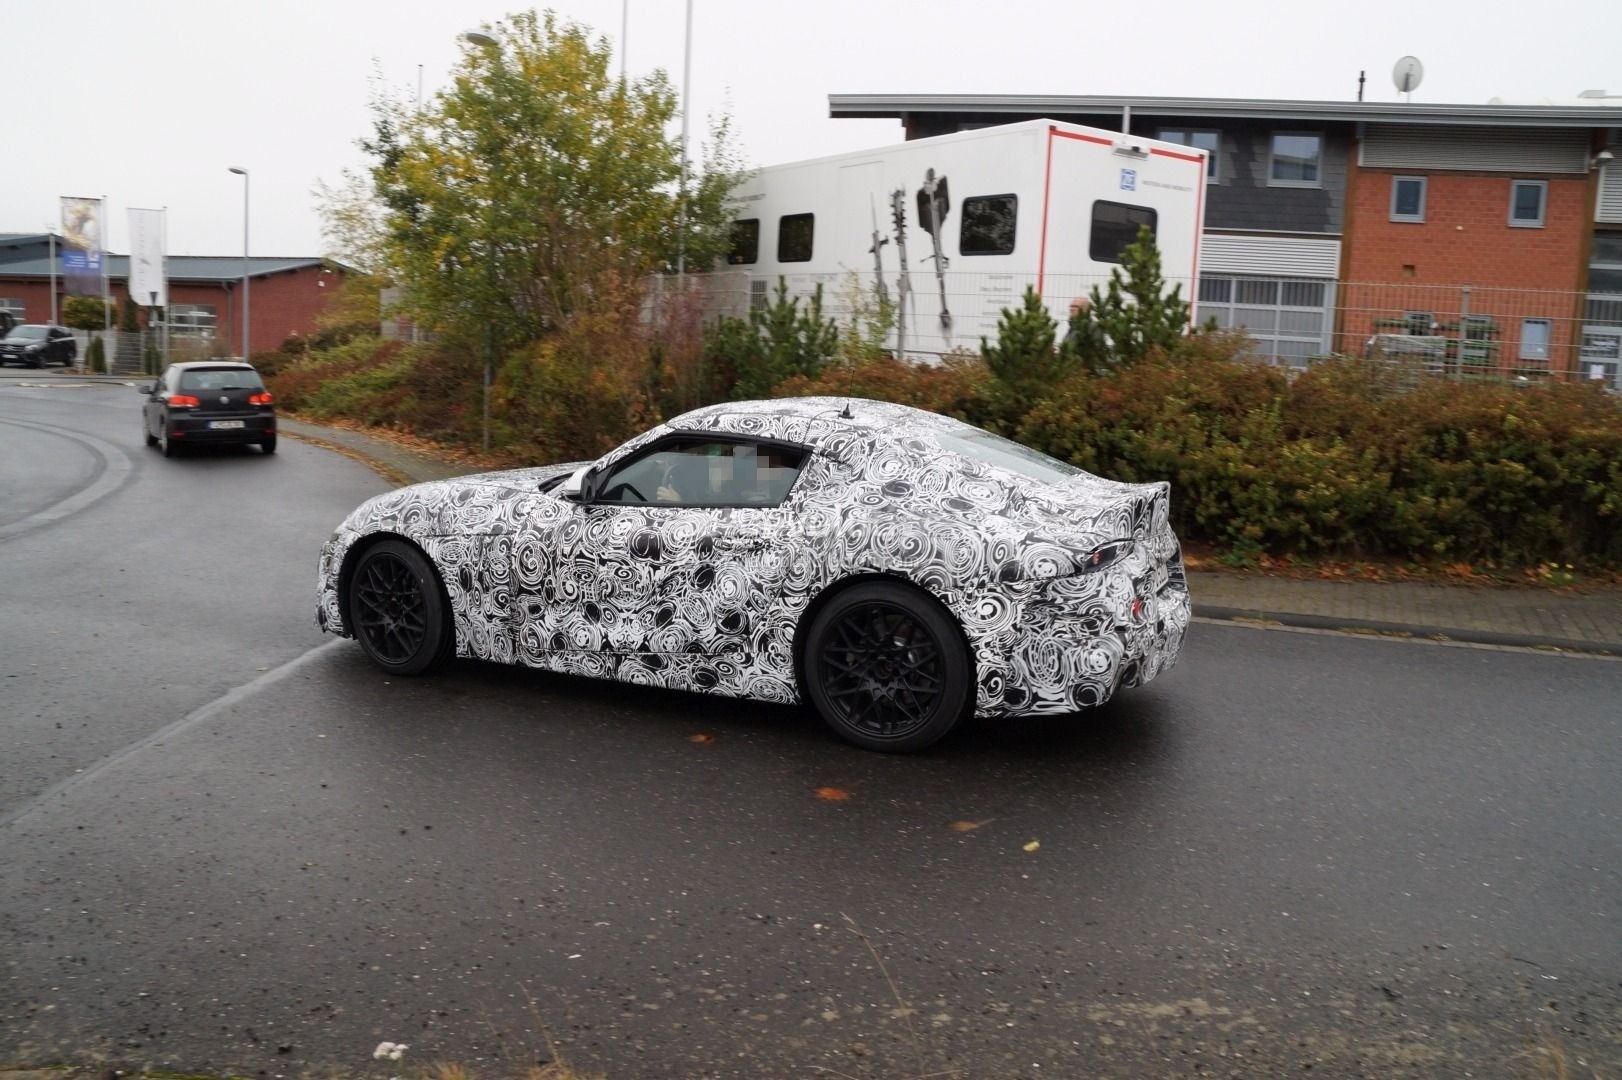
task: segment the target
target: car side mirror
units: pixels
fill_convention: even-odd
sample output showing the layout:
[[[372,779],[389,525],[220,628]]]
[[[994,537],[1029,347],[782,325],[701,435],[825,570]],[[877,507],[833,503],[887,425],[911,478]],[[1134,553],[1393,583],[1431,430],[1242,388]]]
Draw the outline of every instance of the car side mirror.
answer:
[[[575,470],[558,488],[559,497],[580,501],[583,497],[586,479],[591,469],[591,465],[585,465]]]

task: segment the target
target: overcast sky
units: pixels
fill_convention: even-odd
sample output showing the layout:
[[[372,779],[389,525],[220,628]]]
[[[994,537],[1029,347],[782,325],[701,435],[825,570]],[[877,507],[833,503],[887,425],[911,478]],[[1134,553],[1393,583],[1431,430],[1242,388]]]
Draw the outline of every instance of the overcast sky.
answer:
[[[829,93],[1042,93],[1354,100],[1359,69],[1369,72],[1367,101],[1400,101],[1389,73],[1403,54],[1417,55],[1426,68],[1415,102],[1570,99],[1586,88],[1622,93],[1622,4],[1614,0],[1553,0],[1496,11],[1490,0],[1365,0],[1352,6],[1267,0],[1166,0],[1145,4],[1044,0],[693,0],[692,130],[695,141],[718,110],[732,115],[746,164],[765,165],[899,141],[897,122],[828,119]],[[251,250],[256,256],[325,254],[312,189],[364,160],[354,141],[367,131],[373,79],[414,93],[421,65],[425,95],[442,85],[458,54],[457,34],[522,8],[507,0],[0,0],[0,92],[5,169],[0,178],[0,233],[41,230],[56,218],[58,195],[108,196],[110,250],[127,252],[127,207],[168,207],[171,254],[237,254],[242,244],[242,180],[226,170],[240,164],[252,173]],[[618,54],[623,11],[629,10],[626,58],[632,75],[663,67],[680,90],[684,0],[560,0],[547,6],[608,38]]]

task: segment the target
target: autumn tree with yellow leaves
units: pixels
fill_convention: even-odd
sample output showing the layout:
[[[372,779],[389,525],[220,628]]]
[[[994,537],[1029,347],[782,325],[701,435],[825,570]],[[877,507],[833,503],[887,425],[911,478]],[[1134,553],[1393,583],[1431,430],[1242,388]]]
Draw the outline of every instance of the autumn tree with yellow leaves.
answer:
[[[419,104],[385,96],[374,103],[373,133],[361,143],[372,164],[347,187],[322,192],[327,231],[343,256],[400,288],[400,314],[447,341],[490,347],[503,354],[549,337],[575,315],[611,296],[635,298],[630,283],[674,266],[680,251],[691,268],[708,269],[726,246],[729,220],[725,201],[740,175],[732,163],[725,120],[712,124],[705,154],[692,166],[686,189],[685,238],[680,235],[681,144],[674,131],[679,101],[664,72],[623,80],[611,72],[611,48],[579,24],[531,10],[484,29],[494,43],[466,42],[449,87]]]

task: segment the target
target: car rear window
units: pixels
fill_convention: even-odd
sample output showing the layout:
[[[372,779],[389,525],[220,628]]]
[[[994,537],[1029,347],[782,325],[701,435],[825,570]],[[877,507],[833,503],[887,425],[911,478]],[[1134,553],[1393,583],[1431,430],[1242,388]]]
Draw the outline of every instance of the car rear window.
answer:
[[[1013,441],[984,430],[970,428],[958,431],[934,433],[934,439],[943,449],[961,456],[1047,484],[1059,483],[1084,471],[1077,467]]]
[[[263,384],[256,370],[249,369],[198,369],[185,371],[181,376],[180,389],[190,390],[262,389]]]

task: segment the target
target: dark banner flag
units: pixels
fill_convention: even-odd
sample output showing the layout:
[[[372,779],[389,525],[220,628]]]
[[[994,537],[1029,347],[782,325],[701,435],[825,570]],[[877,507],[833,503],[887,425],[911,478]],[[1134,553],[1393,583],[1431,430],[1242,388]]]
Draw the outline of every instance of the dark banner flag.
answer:
[[[62,265],[66,283],[66,292],[70,295],[101,295],[103,290],[103,233],[101,199],[62,197]]]

